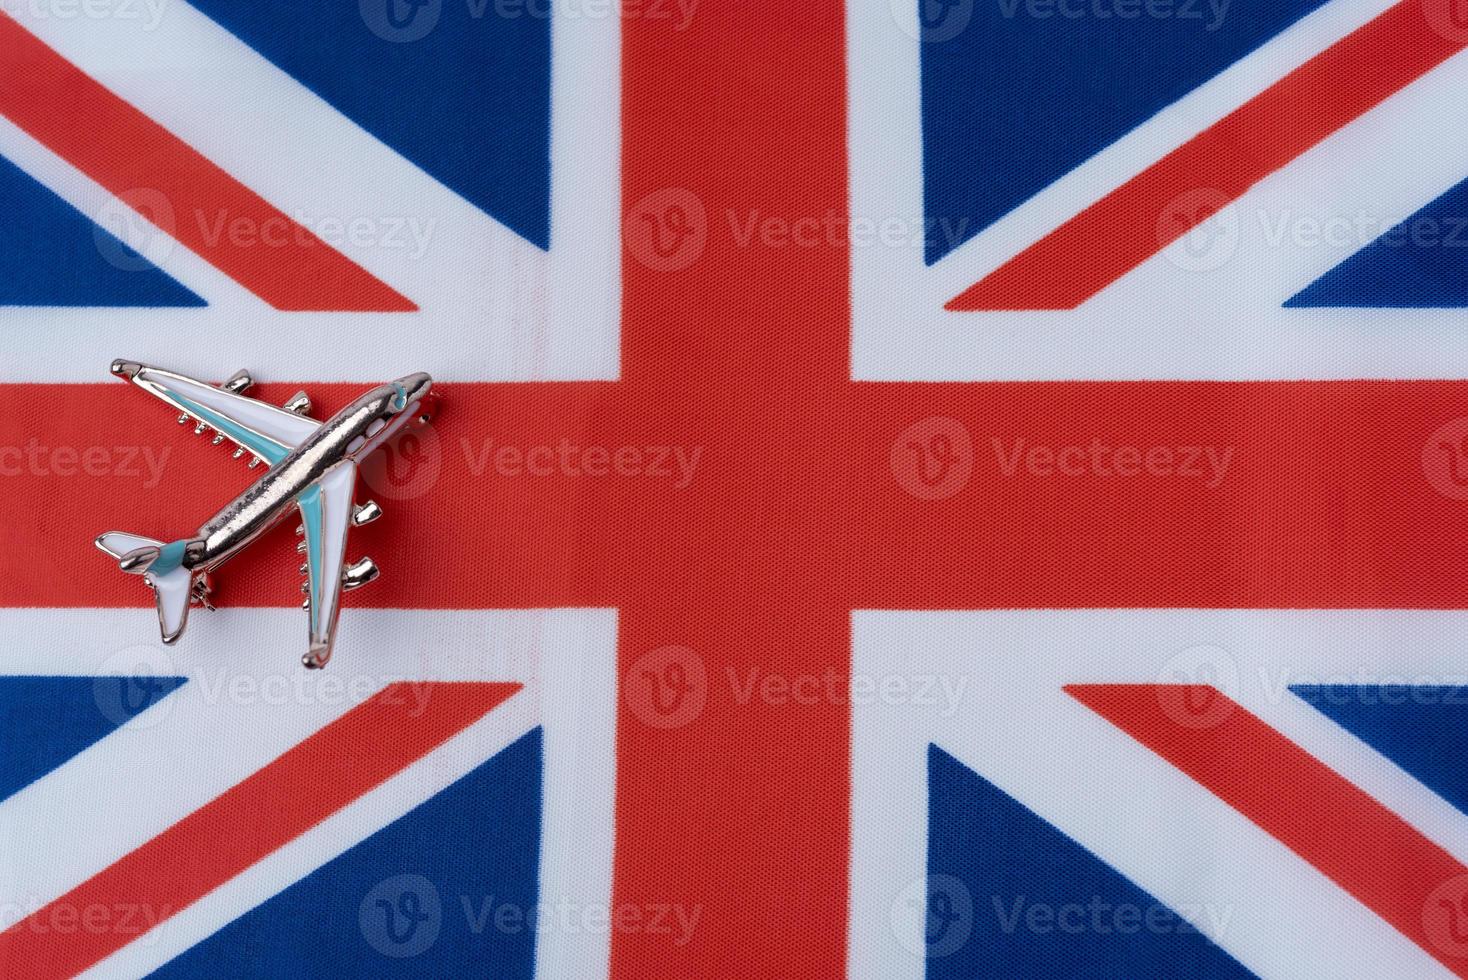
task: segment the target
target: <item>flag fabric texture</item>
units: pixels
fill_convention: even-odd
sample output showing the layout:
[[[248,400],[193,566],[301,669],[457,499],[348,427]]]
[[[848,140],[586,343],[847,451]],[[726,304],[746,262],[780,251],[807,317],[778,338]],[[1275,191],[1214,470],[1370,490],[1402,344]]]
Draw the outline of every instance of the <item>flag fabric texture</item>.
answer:
[[[975,978],[1468,977],[1468,139],[1468,5],[1461,0],[857,0],[758,5],[729,0],[97,0],[0,3],[0,631],[0,977]],[[91,544],[111,527],[172,539],[204,520],[257,476],[106,371],[121,356],[219,381],[246,367],[275,405],[306,389],[320,419],[383,380],[427,370],[444,400],[431,426],[399,436],[364,465],[357,492],[385,515],[352,535],[349,558],[371,553],[383,578],[346,598],[335,659],[306,673],[293,537],[282,528],[219,570],[215,599],[177,646],[161,645],[148,593]]]

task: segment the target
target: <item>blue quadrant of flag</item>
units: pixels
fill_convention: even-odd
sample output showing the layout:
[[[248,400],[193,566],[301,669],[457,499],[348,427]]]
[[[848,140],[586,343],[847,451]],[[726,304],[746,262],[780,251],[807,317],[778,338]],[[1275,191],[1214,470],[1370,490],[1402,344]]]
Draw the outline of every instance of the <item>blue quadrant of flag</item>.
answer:
[[[533,5],[498,7],[490,0],[460,3],[437,0],[345,0],[323,3],[300,3],[283,0],[191,0],[194,5],[357,124],[450,189],[533,244],[548,249],[550,234],[551,18]]]
[[[186,678],[170,676],[0,676],[0,802],[52,771],[167,697],[185,682]]]
[[[1247,978],[1254,975],[1189,922],[1071,838],[936,745],[929,746],[929,813],[927,943],[927,980],[970,980],[974,978],[1131,977]]]
[[[1468,686],[1420,685],[1337,685],[1293,685],[1290,690],[1343,728],[1381,753],[1458,809],[1468,814]]]
[[[492,976],[500,980],[526,980],[533,976],[538,901],[543,756],[541,729],[536,728],[427,801],[204,939],[150,975],[165,980],[205,977],[282,978]]]
[[[0,157],[0,306],[31,307],[202,307],[206,302],[4,157]]]
[[[926,262],[933,264],[1075,167],[1321,6],[1326,0],[1237,0],[1223,7],[1202,3],[1169,5],[1172,17],[1074,17],[1049,6],[1032,10],[1025,0],[997,0],[978,4],[948,0],[906,0],[923,10],[928,34],[920,50],[925,214],[928,224]],[[973,19],[947,38],[942,18],[967,15]]]
[[[1468,308],[1468,180],[1465,179],[1377,238],[1289,299],[1284,306],[1300,308]]]

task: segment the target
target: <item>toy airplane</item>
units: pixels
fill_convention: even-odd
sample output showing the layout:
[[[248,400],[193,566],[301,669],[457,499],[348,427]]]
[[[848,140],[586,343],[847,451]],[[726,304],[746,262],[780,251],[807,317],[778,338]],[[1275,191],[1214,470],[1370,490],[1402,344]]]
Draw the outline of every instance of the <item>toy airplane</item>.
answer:
[[[117,360],[111,365],[112,374],[128,379],[179,411],[178,423],[196,422],[196,435],[213,429],[215,445],[229,439],[236,445],[235,458],[252,453],[251,468],[266,462],[269,470],[189,537],[166,543],[138,535],[114,531],[98,536],[96,546],[116,559],[124,572],[140,575],[155,593],[163,642],[170,645],[182,634],[192,602],[208,606],[209,574],[294,510],[299,509],[305,599],[309,622],[309,649],[302,659],[306,668],[319,669],[330,659],[342,593],[375,580],[379,571],[369,557],[345,566],[344,556],[348,527],[366,524],[382,514],[376,503],[353,504],[358,463],[415,418],[427,422],[430,410],[424,403],[433,381],[421,372],[370,390],[326,422],[309,418],[310,401],[302,391],[278,408],[242,394],[254,381],[242,370],[220,387],[135,362]]]

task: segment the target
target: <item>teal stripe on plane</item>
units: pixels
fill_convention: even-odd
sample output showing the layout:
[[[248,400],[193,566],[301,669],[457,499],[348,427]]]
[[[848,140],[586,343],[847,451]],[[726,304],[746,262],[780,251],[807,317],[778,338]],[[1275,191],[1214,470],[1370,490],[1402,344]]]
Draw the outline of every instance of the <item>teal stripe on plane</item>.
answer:
[[[166,545],[161,548],[158,556],[147,570],[158,575],[164,575],[177,569],[182,563],[188,541],[184,538]]]
[[[218,413],[175,392],[169,391],[184,409],[217,430],[225,434],[274,466],[289,455],[290,450]]]
[[[318,482],[310,487],[299,496],[297,502],[302,515],[307,552],[307,559],[311,597],[309,612],[312,639],[321,636],[319,617],[322,604],[320,550],[322,540],[323,516],[320,486]]]

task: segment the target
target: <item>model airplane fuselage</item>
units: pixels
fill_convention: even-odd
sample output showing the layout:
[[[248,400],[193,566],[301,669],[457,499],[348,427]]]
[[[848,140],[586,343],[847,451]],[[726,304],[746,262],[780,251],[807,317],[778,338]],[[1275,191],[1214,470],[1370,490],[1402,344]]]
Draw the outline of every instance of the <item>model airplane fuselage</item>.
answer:
[[[218,387],[178,374],[127,361],[115,361],[111,372],[135,383],[178,410],[180,423],[196,422],[196,432],[215,431],[214,442],[233,441],[237,457],[252,453],[251,465],[269,464],[265,474],[189,537],[167,543],[124,532],[109,532],[98,537],[97,546],[118,560],[122,571],[140,575],[155,593],[164,643],[173,643],[182,633],[192,601],[207,602],[208,575],[271,527],[298,510],[302,540],[298,548],[305,555],[309,648],[302,661],[308,668],[320,668],[330,659],[342,591],[369,582],[378,572],[369,558],[347,567],[344,560],[347,531],[381,514],[375,504],[355,505],[353,500],[358,463],[415,418],[425,418],[424,400],[433,384],[427,374],[414,374],[368,391],[326,422],[308,418],[309,402],[302,392],[279,408],[241,394],[252,382],[242,373]]]

